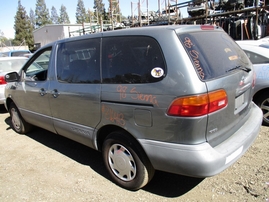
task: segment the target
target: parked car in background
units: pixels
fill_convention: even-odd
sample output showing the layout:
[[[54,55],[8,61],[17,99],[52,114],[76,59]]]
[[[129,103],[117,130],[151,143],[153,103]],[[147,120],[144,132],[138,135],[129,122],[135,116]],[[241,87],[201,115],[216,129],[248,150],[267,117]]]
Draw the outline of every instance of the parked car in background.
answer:
[[[102,153],[104,163],[111,178],[115,183],[127,189],[136,190],[146,185],[152,178],[156,170],[196,177],[206,177],[218,174],[236,162],[248,149],[258,136],[262,120],[262,111],[252,100],[255,78],[252,64],[244,52],[221,27],[207,25],[175,25],[171,26],[153,26],[120,30],[68,38],[45,45],[36,51],[22,68],[20,75],[15,72],[6,75],[7,84],[5,93],[6,99],[5,105],[10,114],[12,127],[17,133],[28,133],[33,125],[38,126],[86,145]],[[40,68],[34,67],[35,62]]]
[[[187,7],[187,11],[189,15],[189,16],[194,17],[198,16],[205,15],[207,11],[207,13],[208,15],[213,14],[213,10],[212,10],[209,2],[204,0],[193,0],[193,1],[189,3]]]
[[[9,50],[11,51],[2,52],[1,54],[8,57],[16,57],[20,56],[24,54],[30,54],[32,53],[28,50]]]
[[[258,40],[236,40],[236,43],[240,45],[256,46],[265,47],[265,48],[269,48],[269,38],[268,36],[263,38],[262,38]]]
[[[34,53],[25,53],[18,56],[30,58],[33,54]]]
[[[17,72],[21,69],[23,65],[27,60],[27,58],[23,57],[0,57],[0,104],[4,104],[5,97],[4,94],[6,84],[5,77],[5,76],[7,73],[16,71]]]
[[[253,100],[262,110],[263,112],[263,125],[269,126],[269,50],[266,48],[257,46],[249,45],[243,45],[241,44],[240,46],[245,52],[253,64],[254,70],[256,74],[256,84],[255,84]]]

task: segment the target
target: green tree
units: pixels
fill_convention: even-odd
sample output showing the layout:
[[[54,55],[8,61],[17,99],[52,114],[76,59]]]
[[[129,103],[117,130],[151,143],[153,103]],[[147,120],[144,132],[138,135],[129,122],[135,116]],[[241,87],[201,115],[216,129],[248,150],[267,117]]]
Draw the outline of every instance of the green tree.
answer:
[[[29,16],[31,24],[33,27],[34,30],[35,28],[35,23],[36,25],[35,20],[36,22],[35,18],[35,14],[33,10],[31,9],[30,8]]]
[[[53,6],[52,5],[51,12],[51,20],[53,24],[58,24],[59,22],[59,18],[56,8]]]
[[[14,27],[15,31],[15,38],[13,41],[13,45],[18,45],[27,44],[30,50],[32,50],[34,46],[33,29],[33,25],[32,27],[30,19],[26,12],[24,7],[21,5],[21,1],[19,0],[18,3],[18,9],[15,16],[15,23]]]
[[[36,28],[38,28],[45,25],[50,24],[52,23],[50,18],[49,11],[46,7],[46,5],[45,0],[37,0],[35,13],[36,17]]]
[[[0,29],[0,39],[1,41],[3,37],[4,39],[4,34]]]
[[[94,11],[92,11],[89,9],[87,10],[87,14],[89,17],[89,22],[91,23],[96,21],[96,17]]]
[[[103,20],[104,20],[108,21],[109,19],[109,13],[107,13],[105,8],[104,7],[103,16]]]
[[[25,38],[26,44],[27,44],[30,51],[34,51],[35,50],[34,43],[34,38],[33,34],[34,28],[33,23],[32,25],[31,20],[27,15],[27,20],[26,18],[27,22],[26,25],[27,25],[26,27],[28,31]]]
[[[59,20],[59,24],[70,24],[70,22],[68,14],[66,10],[66,7],[63,5],[61,5],[60,12]]]
[[[7,39],[4,35],[4,34],[0,29],[0,46],[2,46],[2,42],[4,44]]]
[[[0,47],[6,46],[10,46],[11,44],[12,39],[9,39],[4,36],[4,31],[3,33],[0,29]]]
[[[94,0],[94,8],[93,6],[95,14],[95,15],[97,18],[99,23],[101,23],[101,17],[103,20],[105,16],[104,15],[104,3],[103,5],[102,0]]]
[[[78,0],[76,11],[76,23],[79,24],[85,23],[89,22],[89,19],[86,14],[86,9],[85,9],[83,0]]]

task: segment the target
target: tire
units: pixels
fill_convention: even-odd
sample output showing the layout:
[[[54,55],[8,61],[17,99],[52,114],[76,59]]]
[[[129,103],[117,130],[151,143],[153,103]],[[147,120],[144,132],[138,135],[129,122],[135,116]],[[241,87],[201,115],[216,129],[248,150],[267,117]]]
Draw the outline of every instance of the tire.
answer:
[[[105,165],[113,181],[118,185],[126,189],[131,190],[137,190],[141,188],[147,184],[151,180],[153,176],[155,171],[145,154],[137,143],[133,139],[128,138],[128,134],[124,131],[117,131],[111,133],[105,140],[103,146],[102,152]]]
[[[254,102],[258,105],[256,106],[260,107],[263,112],[263,123],[261,123],[265,126],[269,126],[269,96],[267,92],[264,93],[259,96],[259,97],[254,100]]]
[[[11,103],[9,108],[9,112],[11,117],[11,122],[13,130],[20,134],[25,134],[29,132],[31,130],[32,126],[23,119],[18,109],[14,103]]]

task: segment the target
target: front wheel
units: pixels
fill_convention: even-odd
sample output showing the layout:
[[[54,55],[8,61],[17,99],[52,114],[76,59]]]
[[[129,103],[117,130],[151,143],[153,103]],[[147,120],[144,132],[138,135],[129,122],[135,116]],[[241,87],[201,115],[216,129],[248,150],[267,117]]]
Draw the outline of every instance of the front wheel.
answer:
[[[154,170],[152,166],[144,153],[137,143],[133,139],[128,138],[128,134],[124,131],[118,131],[110,134],[106,139],[103,145],[103,156],[105,165],[110,175],[115,183],[122,187],[126,189],[132,190],[136,190],[141,188],[147,184],[152,178],[154,174]]]
[[[24,120],[21,115],[18,109],[14,103],[11,103],[9,108],[9,112],[11,117],[11,121],[12,127],[16,132],[20,134],[24,134],[30,131],[31,127],[31,125]]]
[[[263,93],[263,94],[259,96],[259,97],[254,100],[254,102],[258,105],[256,106],[260,107],[263,113],[263,125],[265,126],[269,126],[269,97],[268,93]]]

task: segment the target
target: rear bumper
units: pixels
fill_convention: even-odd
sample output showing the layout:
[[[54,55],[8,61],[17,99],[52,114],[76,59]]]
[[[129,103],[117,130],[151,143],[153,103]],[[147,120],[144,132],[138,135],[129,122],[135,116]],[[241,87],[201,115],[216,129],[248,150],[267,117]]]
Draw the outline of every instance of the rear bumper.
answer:
[[[249,118],[235,134],[217,146],[213,148],[207,142],[196,145],[187,145],[147,140],[139,140],[155,169],[178,174],[195,177],[207,177],[215,175],[226,169],[242,156],[252,144],[258,135],[259,133],[262,121],[262,111],[252,102],[253,106],[249,113],[250,113]]]

